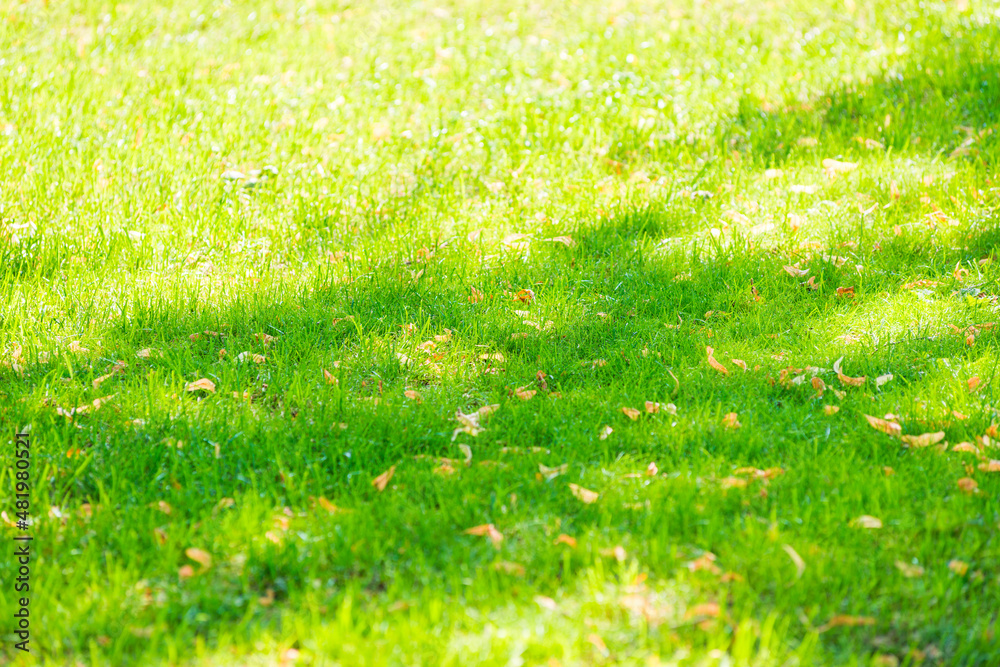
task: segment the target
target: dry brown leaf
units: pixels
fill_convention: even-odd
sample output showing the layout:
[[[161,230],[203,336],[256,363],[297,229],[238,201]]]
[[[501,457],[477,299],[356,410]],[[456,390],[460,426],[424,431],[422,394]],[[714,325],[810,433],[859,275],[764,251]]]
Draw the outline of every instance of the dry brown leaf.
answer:
[[[503,536],[493,524],[489,523],[470,528],[463,531],[466,534],[477,536],[485,536],[489,538],[495,548],[499,548],[503,540]]]
[[[1000,460],[993,459],[983,463],[979,464],[978,469],[983,472],[1000,472]]]
[[[721,612],[721,608],[719,604],[714,602],[709,602],[696,605],[688,609],[684,617],[687,619],[702,617],[709,618],[715,618],[719,616]]]
[[[201,378],[186,385],[186,391],[191,392],[201,391],[212,392],[216,391],[216,385],[212,381],[205,378]]]
[[[730,412],[726,414],[723,419],[722,422],[725,427],[731,429],[737,429],[741,427],[741,423],[738,421],[738,417],[737,413]]]
[[[646,476],[650,477],[654,477],[659,473],[658,467],[655,462],[650,462],[647,466],[645,473]]]
[[[371,484],[380,492],[384,491],[388,483],[393,477],[396,467],[394,464],[384,472],[372,480]]]
[[[638,420],[641,414],[639,410],[627,406],[620,408],[623,414],[630,419],[634,421]]]
[[[840,406],[826,405],[824,407],[824,412],[827,416],[831,416],[840,411]]]
[[[811,385],[817,393],[817,398],[822,397],[824,392],[826,388],[825,382],[821,378],[817,377],[813,377],[811,380]]]
[[[870,425],[875,429],[893,437],[901,437],[901,426],[897,423],[889,421],[865,414],[864,416]]]
[[[424,402],[420,393],[414,390],[404,390],[404,397],[408,399],[412,400],[418,404]]]
[[[978,483],[972,478],[966,477],[957,480],[957,486],[964,492],[968,494],[973,494],[977,492],[978,488]]]
[[[576,245],[574,240],[569,236],[563,235],[544,239],[546,241],[560,243],[570,248]]]
[[[833,628],[843,626],[847,627],[866,626],[874,625],[877,621],[871,617],[841,615],[833,616],[826,624],[817,628],[817,632],[821,633]]]
[[[468,302],[473,304],[478,303],[484,300],[485,296],[481,291],[474,287],[470,287],[470,295],[468,298]]]
[[[728,376],[729,372],[722,364],[715,360],[714,355],[714,349],[708,345],[706,348],[707,357],[709,365],[715,370]]]
[[[851,286],[849,287],[837,287],[836,292],[837,296],[847,298],[855,298],[855,287]]]
[[[649,401],[645,401],[644,406],[645,410],[647,414],[655,414],[659,413],[661,409],[661,405],[658,403]]]
[[[970,392],[975,391],[980,386],[981,382],[980,378],[978,376],[974,376],[967,381],[967,385]]]
[[[890,381],[894,379],[894,375],[890,373],[886,373],[875,378],[875,383],[878,388]]]
[[[841,174],[848,173],[856,169],[858,165],[855,163],[841,161],[828,158],[822,161],[822,166],[828,178],[832,179]]]
[[[911,447],[920,448],[930,446],[936,444],[944,439],[945,433],[942,431],[933,433],[925,433],[917,436],[909,435],[901,436],[902,442]]]
[[[553,479],[558,476],[564,474],[568,471],[568,464],[564,464],[554,467],[549,467],[539,463],[539,471],[542,476],[549,480]]]
[[[979,450],[976,446],[971,443],[966,441],[958,443],[952,446],[951,451],[955,452],[979,454]]]
[[[783,270],[789,275],[793,277],[799,278],[804,277],[809,274],[809,269],[801,269],[795,266],[789,265],[784,265]]]
[[[869,529],[879,529],[883,527],[882,521],[876,517],[868,515],[862,515],[851,521],[851,526]]]
[[[185,565],[180,567],[178,571],[178,575],[180,579],[188,579],[194,576],[195,572],[194,568],[190,565]]]
[[[836,373],[839,380],[844,386],[862,386],[866,380],[866,376],[854,377],[846,376],[842,371],[841,363],[843,359],[843,356],[833,363],[833,369]]]
[[[732,358],[731,361],[734,365],[740,368],[745,372],[747,371],[747,366],[746,362],[740,359]]]
[[[527,401],[534,397],[538,390],[529,390],[524,387],[519,387],[515,392],[516,396],[523,401]]]
[[[558,611],[558,606],[554,599],[549,597],[540,595],[536,595],[533,599],[539,606],[550,611]]]
[[[613,433],[614,429],[609,425],[605,425],[601,430],[599,436],[599,440],[605,440]]]
[[[192,547],[185,550],[185,555],[192,560],[198,563],[202,566],[202,571],[210,569],[213,561],[211,554],[201,549]]]
[[[569,487],[572,493],[577,499],[586,504],[591,504],[597,501],[599,497],[598,493],[570,482]]]
[[[958,576],[964,576],[968,571],[969,567],[968,563],[961,560],[955,559],[951,559],[948,564],[948,568]]]
[[[518,291],[514,296],[514,300],[524,303],[531,303],[535,298],[534,292],[530,289],[525,288]]]

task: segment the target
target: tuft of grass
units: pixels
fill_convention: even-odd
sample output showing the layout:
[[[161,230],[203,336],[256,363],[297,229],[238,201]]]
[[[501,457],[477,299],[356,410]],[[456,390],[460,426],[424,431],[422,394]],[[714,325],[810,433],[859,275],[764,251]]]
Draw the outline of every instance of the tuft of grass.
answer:
[[[208,2],[116,3],[75,1],[0,5],[0,427],[0,483],[5,535],[13,536],[13,434],[32,434],[32,654],[22,655],[5,628],[0,664],[294,664],[991,665],[1000,662],[995,622],[1000,600],[997,289],[1000,185],[1000,7],[994,2],[693,2],[471,3]],[[931,447],[872,429],[866,415],[896,423],[902,436],[944,432]],[[0,581],[14,581],[16,562],[0,558]],[[13,610],[17,595],[5,582],[0,599]]]

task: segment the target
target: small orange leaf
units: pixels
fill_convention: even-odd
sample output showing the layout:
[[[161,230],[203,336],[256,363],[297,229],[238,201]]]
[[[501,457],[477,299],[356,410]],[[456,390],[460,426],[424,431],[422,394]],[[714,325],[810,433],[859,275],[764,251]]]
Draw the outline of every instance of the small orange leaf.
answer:
[[[706,348],[707,357],[709,365],[715,370],[728,376],[729,372],[722,364],[715,360],[714,355],[714,349],[708,345]]]
[[[846,375],[842,372],[841,363],[844,357],[840,357],[833,365],[833,369],[837,374],[839,381],[846,386],[862,386],[866,380],[866,376],[852,377]]]
[[[854,298],[855,294],[855,289],[852,285],[851,287],[838,287],[836,291],[837,296],[848,298]]]
[[[866,626],[874,625],[876,622],[875,618],[844,615],[837,615],[832,618],[825,624],[816,629],[821,633],[833,628],[843,626],[847,627]]]
[[[192,547],[185,550],[185,555],[192,560],[200,564],[203,571],[211,568],[213,560],[211,554],[201,549]]]
[[[957,486],[964,492],[968,494],[973,494],[977,492],[978,484],[975,480],[969,477],[963,477],[957,481]]]
[[[577,544],[577,540],[569,535],[564,534],[560,534],[553,542],[554,545],[565,544],[571,548],[576,548]]]
[[[388,483],[393,477],[396,467],[394,464],[384,472],[375,478],[371,483],[379,492],[384,491]]]
[[[520,302],[524,303],[528,303],[532,302],[535,298],[534,292],[530,289],[525,288],[520,290],[514,295],[514,299]]]
[[[569,487],[572,493],[577,499],[586,504],[591,504],[597,501],[599,497],[598,493],[570,482]]]
[[[872,427],[873,428],[893,437],[900,437],[901,433],[901,426],[896,423],[865,414],[864,416]]]
[[[485,536],[489,538],[495,548],[499,548],[503,540],[503,536],[492,523],[472,527],[463,531],[466,534],[477,536]]]
[[[740,359],[732,358],[731,361],[734,365],[742,369],[743,371],[747,371],[747,366],[746,362]]]
[[[824,412],[827,416],[831,416],[840,411],[840,406],[826,405],[824,407]]]
[[[470,287],[470,295],[468,298],[468,302],[473,304],[478,303],[484,300],[485,296],[481,291],[474,287]]]
[[[966,562],[956,559],[951,559],[948,564],[948,568],[958,576],[964,576],[968,572],[969,566]]]
[[[201,391],[214,392],[217,386],[212,381],[205,378],[186,384],[186,391],[191,392]]]
[[[418,392],[414,390],[404,390],[404,397],[408,399],[412,400],[418,404],[423,402],[422,396]]]
[[[925,433],[917,436],[909,435],[901,436],[901,440],[907,445],[911,447],[920,448],[933,445],[944,439],[945,433],[942,431],[934,433]]]
[[[981,463],[978,467],[980,471],[987,472],[1000,472],[1000,460],[994,460],[996,459],[983,463]]]
[[[529,390],[523,387],[519,387],[515,393],[518,398],[523,401],[527,401],[534,397],[538,390]]]
[[[967,381],[967,385],[970,392],[976,390],[980,386],[981,382],[980,378],[978,376],[974,376]]]
[[[180,567],[178,571],[178,575],[180,579],[187,579],[193,577],[195,574],[194,568],[190,565],[185,565]]]
[[[741,423],[738,421],[738,417],[737,413],[732,412],[725,415],[722,422],[725,427],[731,429],[737,429],[741,427]]]
[[[641,414],[639,410],[627,406],[621,408],[621,410],[625,416],[634,421],[638,420]]]

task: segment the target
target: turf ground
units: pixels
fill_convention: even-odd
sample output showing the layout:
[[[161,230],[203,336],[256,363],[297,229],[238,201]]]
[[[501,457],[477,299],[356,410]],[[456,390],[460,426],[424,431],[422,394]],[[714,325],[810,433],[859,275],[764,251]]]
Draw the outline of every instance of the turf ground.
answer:
[[[866,665],[1000,665],[1000,450],[997,446],[1000,159],[1000,4],[994,1],[580,2],[131,2],[5,0],[0,3],[0,478],[4,544],[0,665]],[[31,535],[30,656],[15,648],[15,536]],[[16,431],[29,431],[28,530],[18,529]]]

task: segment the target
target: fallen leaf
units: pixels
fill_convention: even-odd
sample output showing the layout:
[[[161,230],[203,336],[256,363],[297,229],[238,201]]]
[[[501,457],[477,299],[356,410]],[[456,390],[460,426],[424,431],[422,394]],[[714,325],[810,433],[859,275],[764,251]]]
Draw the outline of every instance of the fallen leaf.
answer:
[[[889,466],[883,466],[882,470],[885,476],[889,477],[894,476],[895,472],[893,468]]]
[[[649,401],[645,401],[644,406],[645,410],[647,414],[658,414],[661,409],[661,404],[654,402]]]
[[[817,628],[817,632],[821,633],[833,628],[843,626],[850,627],[875,625],[876,621],[873,617],[841,615],[833,616],[826,624]]]
[[[978,376],[974,376],[967,381],[967,385],[970,392],[974,391],[980,386],[981,382],[980,378]]]
[[[526,570],[524,566],[517,563],[506,561],[501,561],[493,564],[491,568],[495,571],[522,577],[526,575]]]
[[[394,464],[384,472],[372,480],[371,484],[380,492],[384,491],[388,483],[393,477],[396,467]]]
[[[688,619],[700,617],[715,618],[719,616],[721,612],[721,608],[719,604],[714,602],[709,602],[696,605],[688,609],[685,614],[685,618]]]
[[[550,611],[557,611],[558,607],[557,603],[550,597],[540,595],[536,595],[533,599],[539,606]]]
[[[598,493],[570,482],[569,487],[572,493],[577,499],[586,504],[591,504],[597,501],[599,497]]]
[[[994,460],[996,459],[983,463],[981,463],[978,467],[979,470],[985,472],[1000,472],[1000,460]]]
[[[570,248],[576,245],[574,240],[569,236],[564,235],[543,239],[546,241],[560,243]]]
[[[178,575],[180,579],[188,579],[194,576],[195,574],[194,568],[190,565],[185,565],[180,567],[178,571]]]
[[[599,436],[599,440],[606,440],[614,431],[612,427],[606,424],[601,430]]]
[[[485,536],[489,538],[495,548],[499,548],[503,540],[503,536],[492,523],[472,527],[463,531],[466,534],[477,536]]]
[[[519,387],[515,392],[516,396],[523,401],[527,401],[534,397],[538,390],[529,390],[523,387]]]
[[[622,563],[627,559],[627,552],[622,546],[618,545],[613,548],[601,550],[600,554],[605,557],[613,557],[617,562]]]
[[[715,360],[714,355],[714,349],[708,345],[706,348],[707,357],[709,365],[714,369],[728,376],[729,372],[722,364]]]
[[[474,287],[470,287],[470,295],[468,298],[468,302],[474,304],[479,303],[485,299],[484,295],[481,291]]]
[[[802,269],[792,265],[784,265],[783,270],[789,275],[793,277],[799,278],[804,277],[809,274],[809,269]]]
[[[945,433],[942,431],[934,433],[925,433],[917,436],[909,435],[901,436],[901,441],[911,447],[919,448],[933,445],[944,439]]]
[[[782,548],[793,562],[797,571],[797,579],[801,578],[806,568],[806,563],[796,551],[793,547],[787,544],[783,544]]]
[[[833,179],[838,175],[850,172],[856,169],[858,165],[855,163],[845,162],[828,158],[822,161],[823,168],[828,178]]]
[[[655,462],[650,462],[647,466],[645,473],[646,476],[651,477],[655,477],[658,473],[658,467]]]
[[[844,374],[841,368],[841,364],[843,356],[833,363],[833,369],[836,373],[839,380],[843,385],[850,386],[862,386],[866,380],[866,376],[855,377],[851,377]]]
[[[925,572],[923,567],[900,560],[896,560],[895,563],[896,568],[900,570],[904,577],[909,578],[920,578]]]
[[[865,417],[871,426],[877,430],[893,437],[900,437],[901,433],[901,426],[897,423],[889,421],[865,414]]]
[[[951,451],[956,452],[979,454],[979,450],[976,446],[969,442],[961,442],[952,446]]]
[[[202,571],[210,569],[213,561],[211,554],[201,549],[192,547],[185,550],[185,555],[192,560],[198,563],[202,566]]]
[[[977,492],[978,488],[978,483],[973,479],[969,477],[964,477],[957,480],[957,486],[964,492],[968,494],[973,494]]]
[[[734,365],[742,369],[743,371],[747,371],[747,366],[746,362],[740,359],[732,358],[731,361]]]
[[[571,548],[576,548],[577,544],[577,540],[569,535],[564,534],[560,534],[553,542],[554,545],[565,544]]]
[[[423,402],[422,395],[421,397],[420,393],[414,390],[404,390],[404,397],[408,399],[412,400],[418,404]]]
[[[587,641],[593,645],[602,655],[606,656],[610,654],[606,644],[602,638],[595,633],[590,633],[587,638]]]
[[[824,407],[824,412],[827,416],[831,416],[840,411],[840,406],[826,405]]]
[[[961,560],[955,559],[951,559],[948,564],[948,568],[958,576],[964,576],[968,571],[969,567],[968,563]]]
[[[201,391],[212,392],[216,391],[216,385],[212,381],[205,378],[186,384],[186,391],[191,392]]]
[[[852,285],[851,287],[838,287],[836,291],[837,296],[841,297],[850,298],[855,298],[855,289]]]
[[[878,388],[890,381],[894,379],[893,374],[889,373],[878,376],[875,379],[875,383]]]
[[[725,427],[731,429],[737,429],[741,427],[741,423],[738,421],[738,417],[737,413],[730,412],[726,414],[723,419],[722,422]]]
[[[560,475],[565,474],[568,470],[568,464],[564,464],[554,467],[549,467],[539,463],[539,471],[548,481]]]
[[[817,377],[813,377],[811,380],[811,385],[817,393],[817,398],[821,398],[826,388],[825,382],[821,378]]]
[[[625,416],[634,421],[638,420],[641,414],[639,410],[627,406],[621,408],[621,410]]]
[[[882,521],[876,517],[868,515],[862,515],[851,521],[851,526],[869,529],[879,529],[883,527]]]
[[[524,303],[528,303],[532,302],[535,298],[534,292],[530,289],[520,289],[514,296],[514,299],[520,302]]]

